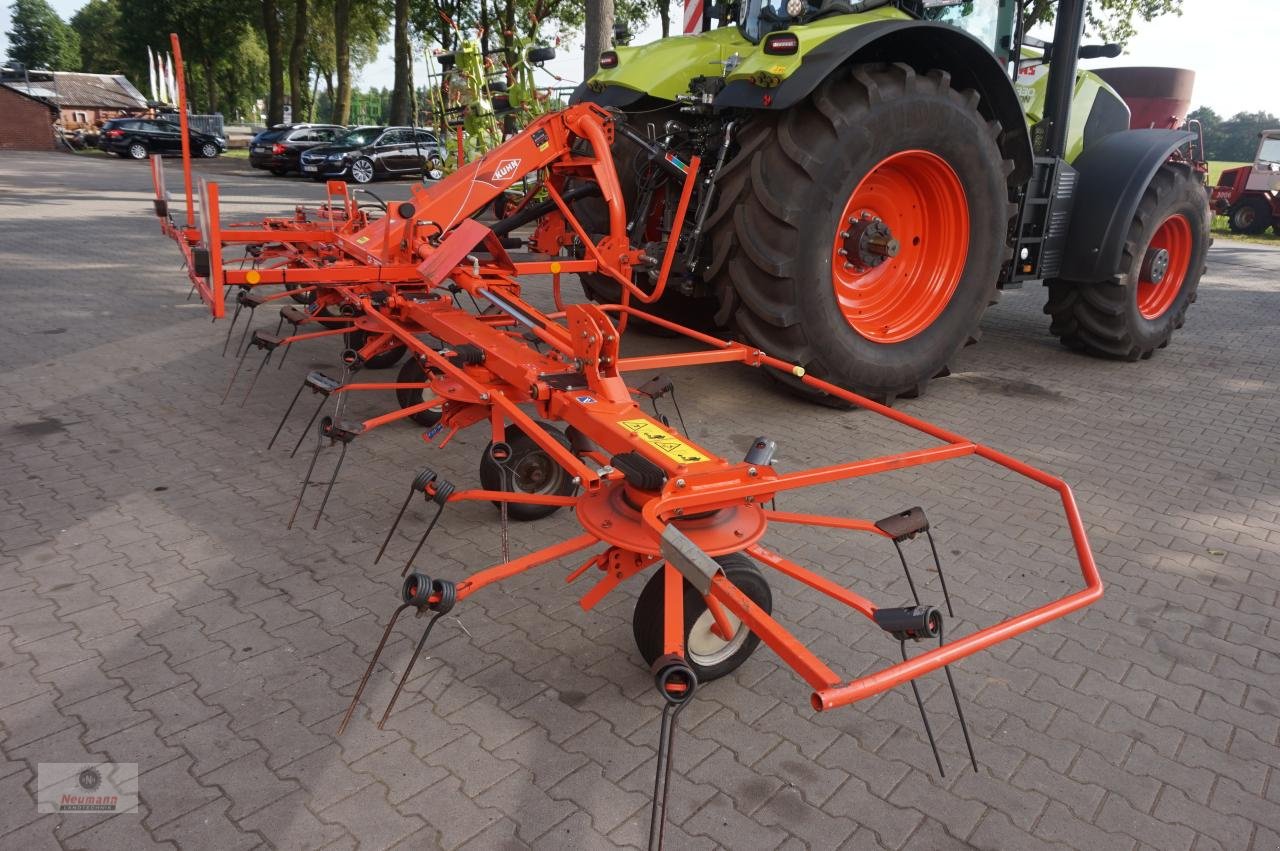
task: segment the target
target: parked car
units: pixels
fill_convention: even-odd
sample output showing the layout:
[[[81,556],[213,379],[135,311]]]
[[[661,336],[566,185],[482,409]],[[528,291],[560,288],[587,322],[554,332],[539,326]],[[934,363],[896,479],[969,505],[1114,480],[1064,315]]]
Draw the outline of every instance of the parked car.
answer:
[[[331,144],[348,133],[348,129],[334,124],[295,124],[277,125],[254,136],[250,143],[249,158],[251,167],[268,170],[279,177],[291,171],[301,171],[300,156],[302,152],[320,145]]]
[[[300,159],[303,174],[318,180],[340,178],[363,184],[381,177],[422,174],[436,177],[446,155],[444,147],[431,131],[406,127],[382,127],[366,126],[353,129],[331,145],[322,145],[303,152]]]
[[[182,149],[180,126],[176,123],[164,120],[139,118],[119,118],[106,121],[99,132],[98,148],[122,157],[141,160],[153,153],[164,155],[180,154]],[[209,158],[216,157],[225,152],[227,145],[225,138],[189,129],[190,148],[194,155]]]

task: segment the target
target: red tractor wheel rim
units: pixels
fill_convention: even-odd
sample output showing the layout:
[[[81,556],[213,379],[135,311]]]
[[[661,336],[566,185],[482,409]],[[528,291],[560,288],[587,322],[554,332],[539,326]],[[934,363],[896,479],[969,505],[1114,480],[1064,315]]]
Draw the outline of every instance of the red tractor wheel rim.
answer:
[[[835,295],[844,318],[863,338],[886,344],[906,341],[930,327],[950,302],[964,269],[968,250],[970,226],[967,200],[961,181],[947,161],[925,150],[909,150],[890,155],[874,167],[854,189],[841,214],[832,247],[832,276]]]
[[[1192,228],[1188,219],[1183,214],[1176,214],[1167,218],[1156,231],[1145,255],[1139,277],[1136,296],[1138,310],[1145,319],[1154,320],[1165,314],[1173,304],[1182,288],[1190,265],[1193,242]]]

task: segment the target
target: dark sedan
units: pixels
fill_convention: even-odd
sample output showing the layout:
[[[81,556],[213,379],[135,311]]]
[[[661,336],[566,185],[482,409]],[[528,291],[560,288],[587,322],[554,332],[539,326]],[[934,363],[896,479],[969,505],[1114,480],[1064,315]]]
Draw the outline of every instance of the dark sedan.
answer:
[[[278,176],[294,171],[301,171],[300,156],[302,152],[321,145],[331,144],[349,131],[345,128],[335,125],[311,124],[278,125],[255,136],[250,143],[249,158],[252,167],[267,170]]]
[[[121,118],[105,121],[99,134],[98,148],[122,157],[140,160],[145,159],[153,153],[164,155],[180,155],[182,148],[181,130],[177,123],[164,120],[137,118]],[[192,155],[210,158],[217,157],[227,149],[225,138],[190,129],[189,134]]]
[[[381,177],[409,175],[423,175],[437,177],[446,153],[438,139],[430,131],[405,127],[358,127],[331,145],[318,146],[302,153],[301,160],[303,174],[318,180],[340,178],[363,184]]]

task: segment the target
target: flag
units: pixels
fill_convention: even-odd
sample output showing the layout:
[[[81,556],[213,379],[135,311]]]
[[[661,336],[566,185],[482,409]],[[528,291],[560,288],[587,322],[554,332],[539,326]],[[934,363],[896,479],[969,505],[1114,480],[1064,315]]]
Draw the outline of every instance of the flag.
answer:
[[[176,83],[175,68],[171,53],[166,54],[167,84],[169,89],[171,101],[176,105],[178,98],[178,91]]]
[[[153,52],[149,46],[147,47],[148,55],[148,65],[150,84],[150,90],[151,100],[154,102],[158,100],[157,83],[157,78],[155,64],[155,58]]]

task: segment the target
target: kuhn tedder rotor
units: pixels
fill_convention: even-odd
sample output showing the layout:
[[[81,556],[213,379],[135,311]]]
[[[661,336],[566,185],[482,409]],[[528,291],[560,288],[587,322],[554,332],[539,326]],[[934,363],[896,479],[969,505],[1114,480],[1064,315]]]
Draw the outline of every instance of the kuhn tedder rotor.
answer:
[[[318,523],[350,443],[395,420],[422,423],[442,447],[460,429],[481,424],[493,438],[480,461],[481,489],[460,489],[428,468],[417,475],[377,557],[381,558],[410,500],[419,494],[437,508],[405,569],[400,599],[341,726],[349,721],[399,615],[409,610],[431,616],[381,718],[385,722],[437,619],[476,592],[553,561],[591,552],[567,578],[598,577],[580,603],[589,610],[626,579],[649,572],[634,613],[635,638],[664,702],[651,824],[651,843],[660,845],[674,721],[700,684],[732,672],[763,642],[805,681],[817,712],[844,706],[944,668],[968,745],[956,687],[946,665],[1097,601],[1103,590],[1075,502],[1067,484],[1018,460],[818,379],[754,347],[685,328],[643,309],[662,295],[688,207],[706,202],[697,159],[687,164],[598,105],[580,104],[537,119],[519,135],[434,185],[413,187],[411,196],[372,220],[339,183],[328,184],[328,203],[255,224],[226,226],[220,222],[217,185],[201,184],[198,205],[188,190],[185,222],[173,219],[160,159],[153,159],[157,211],[164,232],[176,240],[188,261],[191,281],[216,317],[224,315],[224,291],[235,292],[235,313],[281,303],[276,330],[245,328],[230,392],[250,350],[263,352],[259,374],[275,353],[303,341],[343,336],[343,377],[308,373],[272,440],[274,444],[304,389],[320,396],[318,438],[290,525],[296,517],[324,445],[341,447],[314,522]],[[944,643],[943,613],[922,600],[902,544],[923,534],[942,582],[943,578],[926,513],[915,507],[876,522],[844,516],[786,512],[772,507],[778,494],[975,455],[1059,493],[1085,587],[1056,601]],[[632,387],[627,378],[682,367],[732,362],[785,373],[824,393],[916,430],[931,446],[791,473],[773,468],[774,442],[761,437],[739,461],[721,457],[642,409],[636,400],[663,396],[672,385],[660,377]],[[848,682],[776,620],[764,568],[814,589],[862,616],[901,644],[902,661]],[[897,547],[915,604],[907,607],[881,606],[765,545],[771,524],[796,524],[874,535]],[[413,570],[424,543],[449,503],[490,500],[501,510],[504,559],[464,578],[429,577]],[[642,149],[643,168],[665,173],[679,190],[663,253],[635,243],[647,224],[629,221],[610,147],[619,133]],[[511,559],[507,553],[507,518],[534,519],[571,507],[582,532],[560,543]],[[640,319],[697,345],[682,353],[627,357],[620,350],[624,328]],[[565,303],[559,277],[575,271],[607,276],[618,285],[619,302],[611,305]],[[343,418],[344,398],[358,391],[395,391],[398,409],[360,422]],[[485,225],[474,217],[526,175],[532,187],[508,219]],[[352,376],[402,349],[410,355],[395,382],[356,383]],[[556,311],[544,313],[523,297],[522,278],[550,275]],[[607,231],[592,234],[575,213],[575,200],[598,196],[608,211]],[[524,242],[541,257],[519,261],[507,251]],[[905,643],[928,640],[937,645],[910,658]],[[635,286],[637,271],[652,273],[653,287]],[[530,226],[533,234],[518,241],[512,232]]]

